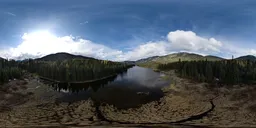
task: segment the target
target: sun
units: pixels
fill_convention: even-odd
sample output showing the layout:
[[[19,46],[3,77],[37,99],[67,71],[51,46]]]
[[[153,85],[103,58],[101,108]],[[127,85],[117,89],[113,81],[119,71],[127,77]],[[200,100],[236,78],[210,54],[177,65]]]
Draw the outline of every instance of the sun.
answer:
[[[27,40],[34,40],[38,41],[47,42],[51,41],[57,38],[56,36],[51,33],[47,30],[39,30],[41,31],[37,31],[30,33],[25,33],[22,38],[22,39]]]
[[[23,40],[21,44],[19,45],[17,50],[14,50],[18,53],[22,53],[25,51],[30,54],[34,55],[41,54],[47,54],[57,52],[61,50],[62,51],[66,50],[67,49],[63,49],[63,45],[65,45],[59,38],[47,30],[38,30],[40,31],[36,31],[29,33],[24,33],[22,37]]]

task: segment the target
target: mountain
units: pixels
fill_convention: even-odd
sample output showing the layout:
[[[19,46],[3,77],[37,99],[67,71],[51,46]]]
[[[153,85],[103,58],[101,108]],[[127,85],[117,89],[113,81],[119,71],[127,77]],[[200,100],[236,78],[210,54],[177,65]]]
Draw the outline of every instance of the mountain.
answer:
[[[151,60],[152,61],[159,63],[167,63],[176,62],[180,60],[183,61],[201,60],[206,60],[206,59],[210,61],[217,61],[222,60],[224,59],[219,57],[213,56],[204,56],[192,53],[181,52],[179,53],[169,54],[169,55],[158,57]]]
[[[54,61],[63,60],[78,59],[94,59],[96,58],[87,57],[79,55],[74,55],[67,53],[63,53],[63,52],[61,53],[51,54],[43,57],[41,58],[36,59],[34,60],[45,61]]]
[[[185,61],[198,60],[202,60],[204,57],[200,55],[196,54],[181,52],[182,53],[177,53],[171,54],[164,56],[159,57],[151,61],[153,61],[161,63],[168,63],[175,62],[179,61],[180,58],[181,61]]]
[[[225,59],[217,56],[207,55],[208,56],[204,56],[207,60],[214,61],[218,61],[223,60]]]
[[[135,63],[135,61],[124,61],[124,63],[129,64],[130,64],[134,65]]]
[[[256,57],[252,55],[245,55],[247,56],[242,56],[235,59],[237,60],[249,60],[256,61]]]
[[[136,61],[136,63],[142,63],[146,62],[151,61],[159,57],[160,56],[152,56],[154,57],[150,57],[142,59]]]
[[[136,61],[136,64],[143,67],[149,67],[155,69],[156,69],[159,64],[167,63],[178,62],[179,60],[184,61],[202,60],[215,61],[219,61],[224,59],[216,56],[207,55],[209,56],[204,56],[197,54],[191,53],[181,52],[179,53],[175,53],[164,56],[156,56],[143,59]]]

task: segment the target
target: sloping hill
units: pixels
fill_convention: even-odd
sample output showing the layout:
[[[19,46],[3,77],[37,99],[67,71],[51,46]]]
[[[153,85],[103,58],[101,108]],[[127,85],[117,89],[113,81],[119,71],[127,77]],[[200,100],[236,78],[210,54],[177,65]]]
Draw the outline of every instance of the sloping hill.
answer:
[[[215,56],[210,56],[212,55],[207,56],[203,56],[198,54],[182,52],[178,53],[170,54],[169,55],[163,56],[159,56],[151,57],[143,59],[136,61],[136,64],[143,67],[149,67],[154,69],[160,64],[167,63],[178,62],[179,60],[184,61],[203,60],[214,61],[218,61],[223,60],[223,58]]]
[[[209,56],[204,56],[204,58],[210,61],[218,61],[223,60],[225,59],[217,56],[207,55]]]
[[[74,55],[67,53],[55,53],[57,54],[52,54],[45,56],[41,58],[39,58],[34,60],[45,61],[54,61],[63,60],[78,59],[94,59],[96,58],[87,57],[79,55]]]
[[[235,59],[237,60],[247,60],[256,61],[256,57],[252,55],[245,55],[247,56],[242,56]]]
[[[222,60],[224,59],[219,57],[213,56],[204,56],[192,53],[180,52],[182,53],[177,53],[171,54],[164,56],[156,58],[151,61],[154,61],[160,63],[167,63],[176,62],[180,60],[183,61],[201,60],[205,60],[207,59],[209,61],[217,61]]]
[[[181,61],[185,61],[198,60],[202,60],[204,57],[200,55],[196,54],[187,53],[181,52],[183,53],[177,53],[171,54],[157,58],[151,61],[154,61],[160,63],[168,63],[175,62],[179,61],[180,58]]]
[[[134,65],[135,63],[135,61],[125,61],[122,63],[130,64]]]
[[[154,57],[150,57],[142,59],[136,61],[136,63],[142,63],[146,62],[151,61],[159,57],[160,56],[152,56]]]

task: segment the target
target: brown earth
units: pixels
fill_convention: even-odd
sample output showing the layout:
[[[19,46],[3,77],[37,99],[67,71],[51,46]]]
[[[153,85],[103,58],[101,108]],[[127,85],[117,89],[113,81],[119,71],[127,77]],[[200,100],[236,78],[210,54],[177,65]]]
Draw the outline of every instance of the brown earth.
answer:
[[[201,119],[185,122],[185,124],[196,125],[203,125],[225,127],[256,127],[256,113],[255,109],[256,105],[256,87],[252,85],[235,85],[231,87],[220,87],[216,85],[211,85],[203,83],[199,84],[191,82],[187,80],[181,79],[175,76],[173,72],[169,72],[169,73],[175,81],[176,83],[175,89],[165,88],[167,92],[171,90],[176,90],[184,95],[190,96],[198,100],[207,100],[212,99],[215,108],[209,113]]]
[[[256,87],[250,86],[235,86],[231,88],[214,86],[203,83],[199,84],[176,77],[173,72],[167,72],[174,83],[162,89],[164,95],[158,98],[152,97],[150,93],[146,92],[134,92],[129,89],[125,90],[121,88],[108,88],[104,91],[99,91],[94,94],[89,99],[72,102],[56,102],[58,98],[62,97],[61,93],[57,93],[46,85],[37,81],[35,77],[30,77],[25,80],[14,80],[2,86],[0,90],[0,127],[74,127],[95,126],[114,127],[142,127],[146,126],[153,127],[207,127],[219,127],[223,126],[228,127],[256,127]]]

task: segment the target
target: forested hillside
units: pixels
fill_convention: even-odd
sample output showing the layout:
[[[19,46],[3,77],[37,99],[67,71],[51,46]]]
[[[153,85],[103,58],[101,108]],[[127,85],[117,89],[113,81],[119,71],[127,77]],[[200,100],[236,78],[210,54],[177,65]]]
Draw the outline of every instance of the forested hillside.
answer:
[[[124,72],[130,67],[134,65],[133,63],[127,63],[115,62],[103,60],[99,60],[92,58],[81,56],[74,55],[66,53],[56,53],[58,54],[53,54],[37,59],[29,59],[21,61],[7,60],[0,58],[0,84],[6,82],[10,79],[22,77],[22,70],[37,74],[37,75],[58,81],[67,82],[71,82],[69,81],[75,82],[91,80],[100,79],[109,76]]]
[[[256,57],[252,55],[245,55],[247,56],[242,56],[235,59],[237,60],[247,60],[256,61]]]
[[[142,59],[136,61],[136,63],[143,63],[148,62],[154,60],[160,56],[152,56],[154,57],[150,57]]]
[[[1,58],[0,59],[0,84],[4,84],[3,83],[8,81],[9,79],[20,78],[22,75],[22,71],[19,67],[18,69],[18,66],[17,62],[16,62],[13,60],[8,61],[8,60]]]
[[[223,60],[223,58],[214,56],[204,56],[197,54],[191,53],[181,52],[179,53],[175,53],[164,56],[151,57],[144,59],[139,60],[136,62],[148,62],[152,61],[158,63],[167,63],[176,62],[180,60],[182,61],[186,61],[205,60],[207,59],[209,61],[216,61]]]
[[[163,64],[177,62],[180,60],[183,61],[194,61],[205,60],[207,59],[209,61],[218,61],[223,60],[223,58],[215,56],[210,56],[212,55],[207,56],[203,56],[198,54],[182,52],[178,53],[175,53],[164,56],[159,56],[151,57],[143,59],[136,61],[136,64],[140,66],[145,67],[156,69],[159,64]]]
[[[53,54],[37,59],[30,59],[22,61],[6,60],[0,57],[0,83],[6,82],[10,79],[16,78],[20,78],[22,75],[22,70],[37,74],[40,76],[49,78],[55,80],[64,82],[77,81],[83,81],[99,79],[126,71],[130,67],[134,65],[134,62],[130,61],[123,62],[115,62],[103,60],[98,60],[93,58],[81,56],[74,55],[66,53],[56,53],[58,54]],[[170,70],[175,69],[178,74],[182,77],[189,78],[199,81],[204,82],[213,82],[217,80],[218,82],[226,84],[249,83],[254,83],[256,79],[256,61],[254,56],[245,56],[230,60],[226,60],[219,57],[213,56],[203,56],[195,54],[185,53],[176,53],[161,57],[152,57],[148,59],[143,59],[142,63],[135,62],[140,66],[149,67],[160,70]]]
[[[66,60],[60,61],[62,60],[54,61],[46,61],[28,60],[20,63],[20,67],[27,70],[32,73],[36,73],[40,76],[45,77],[59,81],[67,81],[65,82],[72,81],[82,81],[98,79],[108,76],[120,73],[124,71],[128,68],[134,65],[132,65],[124,63],[107,61],[106,60],[86,59],[69,59],[71,60]]]
[[[82,56],[80,55],[75,55],[67,53],[62,52],[62,53],[51,54],[43,57],[41,58],[36,59],[34,60],[41,61],[60,61],[64,60],[79,59],[94,59],[94,58]]]
[[[158,68],[160,70],[175,70],[178,75],[185,78],[188,78],[202,82],[217,82],[225,84],[239,84],[241,83],[252,84],[256,82],[256,61],[247,60],[243,60],[239,61],[240,60],[233,60],[213,61],[202,60],[200,61],[181,61],[173,63],[163,64],[159,65]]]

